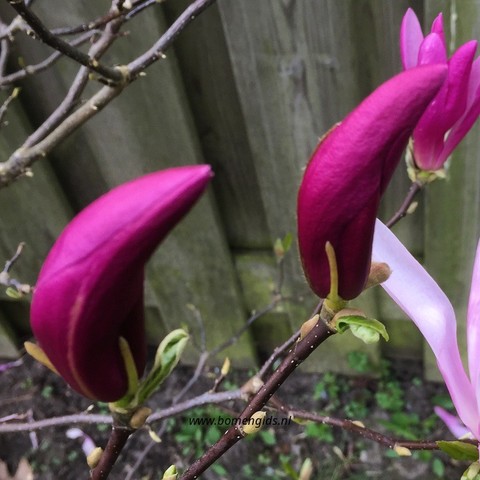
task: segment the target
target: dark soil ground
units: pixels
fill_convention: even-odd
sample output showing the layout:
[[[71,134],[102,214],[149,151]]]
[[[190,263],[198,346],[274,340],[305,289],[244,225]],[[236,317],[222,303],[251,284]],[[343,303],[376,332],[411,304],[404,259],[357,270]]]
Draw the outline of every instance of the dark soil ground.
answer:
[[[316,424],[302,425],[293,423],[282,427],[267,427],[236,445],[219,463],[201,477],[207,480],[222,479],[296,479],[304,459],[311,458],[314,470],[311,479],[390,479],[459,480],[467,464],[451,460],[442,453],[416,453],[411,457],[399,457],[384,447],[342,430]],[[288,404],[333,416],[359,418],[368,426],[398,437],[445,439],[452,438],[432,413],[432,403],[448,403],[444,386],[421,381],[419,365],[395,362],[376,379],[361,377],[350,378],[334,375],[294,374],[279,392],[279,397]],[[160,443],[155,443],[145,428],[131,438],[110,477],[114,480],[156,480],[162,478],[162,472],[174,462],[180,470],[188,466],[200,452],[223,433],[224,428],[213,425],[201,427],[188,424],[190,418],[215,418],[226,413],[215,407],[207,407],[166,422]],[[8,474],[0,468],[0,479],[76,480],[89,478],[80,440],[66,438],[66,426],[39,430],[34,433],[16,433],[0,434],[0,460],[8,466]],[[92,404],[68,388],[63,381],[29,358],[25,358],[23,364],[0,373],[0,417],[20,414],[36,420],[85,411]],[[190,378],[192,370],[182,366],[167,381],[162,391],[155,395],[150,406],[157,409],[169,405],[169,400]],[[79,425],[100,446],[106,442],[109,428],[104,425]],[[205,392],[214,382],[207,374],[187,395],[192,396]],[[248,372],[241,372],[220,388],[234,388],[248,379]],[[106,405],[94,404],[91,413],[106,413]],[[227,406],[233,411],[240,411],[241,404]],[[162,425],[154,423],[153,428],[157,431]]]

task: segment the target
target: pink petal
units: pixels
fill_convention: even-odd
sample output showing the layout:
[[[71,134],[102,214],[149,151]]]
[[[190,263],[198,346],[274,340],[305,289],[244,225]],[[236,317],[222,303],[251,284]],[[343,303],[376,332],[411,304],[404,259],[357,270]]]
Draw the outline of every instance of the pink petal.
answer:
[[[440,38],[444,46],[445,52],[447,48],[446,40],[443,27],[443,15],[444,14],[440,13],[439,14],[432,23],[431,32],[437,34]]]
[[[437,95],[427,109],[418,123],[413,134],[415,159],[420,167],[427,170],[434,170],[442,167],[439,157],[443,149],[445,135],[464,114],[467,105],[469,78],[477,43],[472,41],[466,43],[457,50],[449,61],[447,79]]]
[[[400,33],[400,45],[402,62],[404,69],[408,69],[418,65],[418,55],[421,44],[424,38],[420,24],[417,17],[412,9],[410,7],[405,14],[402,21]]]
[[[444,147],[438,161],[444,163],[470,130],[480,114],[480,57],[473,62],[469,83],[467,105],[465,114],[463,116],[452,128],[446,139]]]
[[[439,63],[442,64],[447,64],[447,53],[444,45],[439,35],[435,33],[430,33],[432,34],[427,35],[421,45],[418,56],[418,65],[426,65]]]
[[[374,239],[372,260],[379,262],[386,262],[392,270],[391,277],[381,285],[390,296],[415,323],[430,346],[437,360],[438,365],[454,404],[461,419],[476,436],[478,432],[478,422],[479,418],[475,393],[464,369],[458,348],[456,330],[456,320],[452,305],[444,293],[432,278],[385,225],[377,220]]]
[[[470,376],[474,388],[477,394],[477,398],[480,404],[480,315],[480,241],[477,248],[473,271],[467,315],[467,334],[468,356],[468,361]]]
[[[441,407],[435,405],[434,410],[437,416],[440,417],[452,434],[457,438],[462,438],[471,433],[460,420],[457,416],[451,414],[447,411]]]

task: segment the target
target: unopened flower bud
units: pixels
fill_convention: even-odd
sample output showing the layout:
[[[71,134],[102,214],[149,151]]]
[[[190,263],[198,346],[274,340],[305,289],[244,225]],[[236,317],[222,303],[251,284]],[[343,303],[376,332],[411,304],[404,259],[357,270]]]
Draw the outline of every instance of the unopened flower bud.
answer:
[[[248,419],[248,423],[243,426],[242,430],[245,435],[253,434],[257,432],[261,429],[263,425],[263,421],[267,413],[263,411],[257,411]]]

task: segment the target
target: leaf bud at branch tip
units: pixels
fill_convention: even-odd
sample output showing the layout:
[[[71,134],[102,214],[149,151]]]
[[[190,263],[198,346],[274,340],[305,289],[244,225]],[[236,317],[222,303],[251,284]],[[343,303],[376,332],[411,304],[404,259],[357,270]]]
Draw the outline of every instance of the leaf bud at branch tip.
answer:
[[[392,272],[388,264],[381,262],[372,262],[367,282],[365,289],[369,288],[382,283],[386,281],[390,276]]]
[[[411,450],[407,448],[397,444],[396,443],[393,447],[393,450],[400,456],[411,456],[412,454]]]
[[[176,469],[175,465],[171,465],[164,473],[162,480],[176,480],[178,477],[177,469]]]
[[[129,423],[131,428],[136,429],[138,429],[144,426],[146,421],[148,417],[152,412],[151,408],[145,407],[139,407],[135,412],[131,418]]]
[[[222,376],[226,376],[229,373],[231,365],[230,359],[227,357],[226,357],[222,366],[221,370],[221,374]]]
[[[90,468],[90,469],[94,469],[98,464],[100,460],[103,453],[103,449],[100,447],[96,447],[87,457],[87,463]]]
[[[320,317],[318,313],[311,318],[302,324],[302,325],[300,329],[300,335],[299,340],[303,340],[310,331],[311,331],[318,321]]]
[[[263,421],[267,413],[263,411],[257,411],[248,419],[248,423],[242,426],[242,430],[245,436],[246,435],[252,434],[257,432],[261,429],[263,425]]]

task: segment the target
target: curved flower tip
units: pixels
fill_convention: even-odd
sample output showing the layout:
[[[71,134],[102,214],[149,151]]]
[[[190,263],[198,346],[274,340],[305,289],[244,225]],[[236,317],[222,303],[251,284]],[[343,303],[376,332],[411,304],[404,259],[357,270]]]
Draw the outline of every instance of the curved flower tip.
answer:
[[[400,35],[400,47],[403,66],[406,70],[419,65],[445,64],[448,68],[447,80],[423,115],[413,133],[412,154],[415,165],[419,170],[430,171],[440,170],[456,147],[472,127],[480,112],[480,72],[473,61],[477,45],[477,41],[470,41],[459,47],[448,61],[442,14],[438,16],[432,24],[431,31],[425,38],[422,34],[420,24],[413,10],[408,9],[403,19]]]
[[[436,415],[442,420],[453,435],[457,438],[463,438],[470,434],[471,437],[471,433],[460,420],[457,416],[451,414],[440,406],[435,406],[434,409]]]
[[[115,188],[95,201],[74,218],[64,230],[51,250],[41,270],[33,297],[31,312],[32,329],[41,347],[52,364],[73,388],[87,397],[104,401],[115,401],[126,395],[128,388],[128,378],[119,344],[120,338],[125,339],[132,354],[137,371],[141,376],[145,363],[145,346],[143,308],[143,293],[144,265],[156,247],[201,196],[212,176],[211,168],[207,164],[169,169],[144,176]]]
[[[438,65],[414,68],[396,76],[379,87],[352,112],[341,124],[330,132],[317,147],[306,169],[298,196],[298,235],[300,252],[305,273],[314,292],[321,297],[326,298],[331,291],[329,266],[325,248],[327,241],[332,244],[336,257],[338,273],[338,293],[345,301],[358,296],[364,287],[369,273],[372,240],[377,208],[381,197],[399,161],[409,136],[418,120],[443,83],[446,73],[446,66]]]

